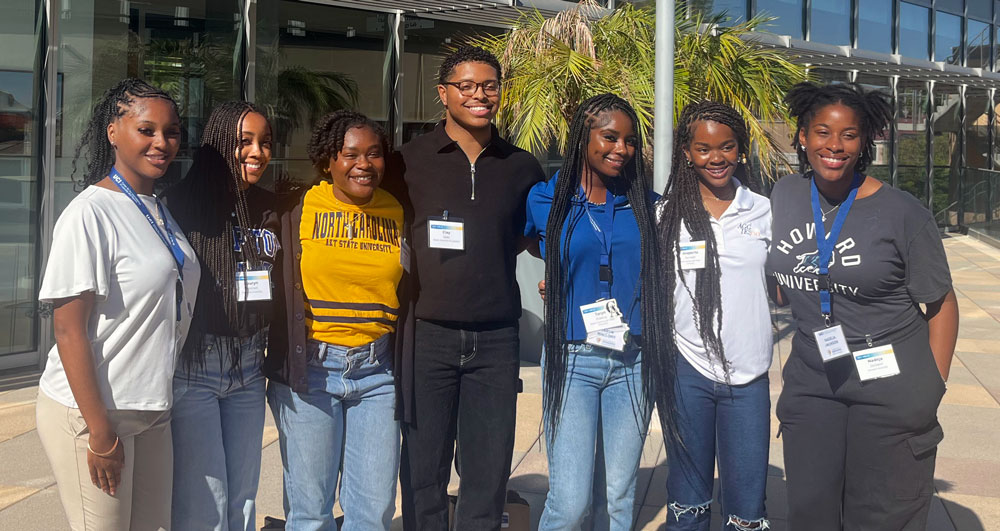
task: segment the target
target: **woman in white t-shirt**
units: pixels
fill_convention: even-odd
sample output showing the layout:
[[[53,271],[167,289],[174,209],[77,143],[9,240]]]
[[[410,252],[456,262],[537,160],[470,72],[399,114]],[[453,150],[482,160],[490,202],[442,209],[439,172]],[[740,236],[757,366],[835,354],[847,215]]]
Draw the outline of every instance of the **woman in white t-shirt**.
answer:
[[[731,106],[707,101],[686,106],[678,122],[670,181],[660,204],[659,234],[667,278],[671,325],[676,350],[677,380],[674,391],[677,427],[683,446],[668,439],[668,497],[667,530],[709,530],[715,466],[718,459],[721,512],[728,529],[767,529],[764,501],[770,430],[770,402],[768,372],[771,363],[772,339],[764,270],[771,234],[769,201],[733,177],[739,171],[746,184],[752,181],[746,156],[749,146],[746,123]]]
[[[73,530],[170,529],[172,450],[169,418],[175,360],[189,325],[200,273],[196,258],[179,227],[153,193],[155,181],[164,175],[177,152],[181,131],[176,105],[167,94],[137,79],[125,79],[109,90],[97,105],[77,150],[90,152],[81,193],[71,201],[57,221],[38,300],[52,305],[56,345],[51,350],[41,380],[36,412],[39,437],[52,466],[67,517]]]

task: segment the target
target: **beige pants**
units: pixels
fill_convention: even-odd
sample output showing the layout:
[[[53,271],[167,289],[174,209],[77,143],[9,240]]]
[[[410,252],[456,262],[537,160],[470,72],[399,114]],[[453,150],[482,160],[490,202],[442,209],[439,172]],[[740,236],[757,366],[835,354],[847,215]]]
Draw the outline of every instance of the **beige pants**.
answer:
[[[110,496],[92,484],[86,455],[89,431],[79,409],[68,408],[39,392],[36,409],[37,430],[55,477],[63,506],[73,531],[109,531],[170,530],[173,461],[169,411],[110,410],[108,416],[125,450],[125,462],[115,496]]]

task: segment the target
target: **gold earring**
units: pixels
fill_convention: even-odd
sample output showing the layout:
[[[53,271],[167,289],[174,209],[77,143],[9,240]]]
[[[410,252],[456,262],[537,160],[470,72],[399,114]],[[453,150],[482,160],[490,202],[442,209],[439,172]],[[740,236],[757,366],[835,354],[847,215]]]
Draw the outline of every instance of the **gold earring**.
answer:
[[[745,165],[746,163],[747,165],[747,158],[746,154],[742,154],[741,157],[741,163]]]

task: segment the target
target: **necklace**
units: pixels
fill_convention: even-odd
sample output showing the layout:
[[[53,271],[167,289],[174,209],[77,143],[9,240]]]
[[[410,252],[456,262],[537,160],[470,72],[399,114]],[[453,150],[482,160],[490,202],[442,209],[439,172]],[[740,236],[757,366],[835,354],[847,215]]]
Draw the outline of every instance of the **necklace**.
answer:
[[[827,215],[830,214],[838,208],[839,208],[840,204],[837,204],[829,210],[825,211],[821,211],[821,219],[824,223],[827,219]]]
[[[701,196],[703,200],[708,199],[723,202],[730,202],[735,198],[732,198],[724,199],[713,196],[707,196],[703,195]]]

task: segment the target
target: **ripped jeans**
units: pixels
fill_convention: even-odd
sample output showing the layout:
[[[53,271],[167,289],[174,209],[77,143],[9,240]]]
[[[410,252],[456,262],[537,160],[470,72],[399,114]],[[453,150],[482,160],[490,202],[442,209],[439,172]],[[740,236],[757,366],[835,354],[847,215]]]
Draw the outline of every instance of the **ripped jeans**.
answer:
[[[729,385],[708,379],[696,370],[682,355],[678,354],[676,394],[677,399],[678,427],[685,449],[680,449],[668,439],[667,530],[708,531],[711,523],[711,507],[716,457],[718,461],[720,490],[719,497],[724,530],[742,531],[769,528],[764,504],[767,475],[770,428],[770,405],[769,382],[767,373],[744,385]]]

